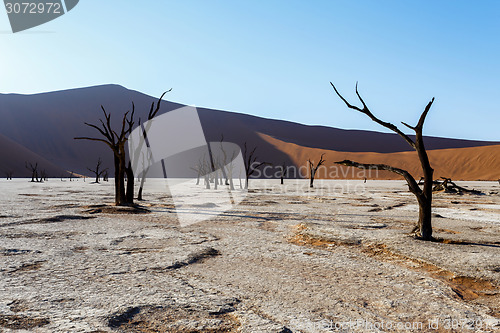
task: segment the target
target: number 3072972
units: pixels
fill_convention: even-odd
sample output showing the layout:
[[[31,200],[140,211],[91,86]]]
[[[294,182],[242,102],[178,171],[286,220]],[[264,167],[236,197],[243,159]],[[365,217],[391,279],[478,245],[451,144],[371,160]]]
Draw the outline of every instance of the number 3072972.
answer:
[[[61,8],[61,4],[59,3],[45,2],[47,3],[36,3],[25,2],[21,3],[4,3],[8,14],[14,13],[15,14],[62,14]]]

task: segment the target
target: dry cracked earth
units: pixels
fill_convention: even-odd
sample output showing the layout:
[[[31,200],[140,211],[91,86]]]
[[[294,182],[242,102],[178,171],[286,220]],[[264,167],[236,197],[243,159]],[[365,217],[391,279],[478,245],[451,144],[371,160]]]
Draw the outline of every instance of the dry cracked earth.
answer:
[[[460,183],[481,190],[485,195],[436,194],[434,209],[435,242],[422,242],[409,235],[418,215],[415,200],[401,181],[317,181],[315,190],[308,189],[305,181],[293,182],[284,190],[274,182],[253,181],[248,196],[231,210],[202,222],[183,227],[179,225],[173,203],[166,193],[145,191],[145,199],[138,208],[112,206],[112,184],[91,184],[83,181],[63,182],[54,179],[37,185],[22,179],[9,182],[0,181],[0,331],[11,332],[415,332],[500,332],[500,185],[492,182]],[[198,188],[185,194],[190,197],[205,189]],[[210,208],[196,207],[199,214]]]

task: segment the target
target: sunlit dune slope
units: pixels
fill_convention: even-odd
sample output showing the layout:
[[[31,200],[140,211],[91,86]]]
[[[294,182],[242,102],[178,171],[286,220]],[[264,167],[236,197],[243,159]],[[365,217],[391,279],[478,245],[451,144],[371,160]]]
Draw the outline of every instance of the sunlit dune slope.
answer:
[[[416,152],[379,153],[369,152],[343,152],[305,147],[279,140],[264,134],[259,134],[263,139],[290,157],[294,164],[306,170],[307,159],[311,159],[314,163],[318,161],[322,153],[325,153],[325,168],[319,173],[319,178],[357,178],[402,179],[399,175],[384,171],[375,171],[367,172],[357,169],[334,165],[333,162],[347,159],[363,163],[375,163],[386,164],[407,170],[418,179],[422,176],[422,173]],[[428,152],[431,163],[435,171],[435,178],[446,177],[456,180],[495,180],[500,179],[500,145],[464,148],[429,150]]]

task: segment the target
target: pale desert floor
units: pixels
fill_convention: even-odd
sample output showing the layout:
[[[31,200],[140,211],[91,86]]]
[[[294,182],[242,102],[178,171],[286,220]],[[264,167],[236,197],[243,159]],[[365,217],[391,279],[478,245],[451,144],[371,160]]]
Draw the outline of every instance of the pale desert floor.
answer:
[[[210,219],[180,227],[170,195],[157,188],[145,189],[143,205],[150,213],[134,209],[103,206],[113,201],[113,183],[93,184],[81,180],[72,182],[53,179],[41,184],[18,179],[13,181],[0,180],[0,331],[71,332],[446,332],[492,332],[500,330],[500,185],[496,182],[462,182],[458,184],[483,190],[487,195],[456,195],[441,193],[435,195],[434,231],[440,242],[422,242],[409,236],[418,215],[416,202],[402,181],[318,181],[314,190],[309,190],[306,181],[287,181],[286,194],[276,181],[251,180],[248,196],[238,205],[218,216],[210,216],[211,205],[189,203],[208,190],[190,185],[185,194],[185,203],[179,207]],[[175,203],[183,202],[182,195]]]

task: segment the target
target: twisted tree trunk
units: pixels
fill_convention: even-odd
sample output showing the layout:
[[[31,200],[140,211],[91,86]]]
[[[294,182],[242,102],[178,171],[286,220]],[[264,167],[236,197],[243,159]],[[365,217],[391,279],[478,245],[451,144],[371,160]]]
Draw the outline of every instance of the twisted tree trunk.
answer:
[[[129,162],[127,167],[125,169],[125,173],[127,177],[127,183],[126,192],[125,196],[127,205],[128,204],[133,204],[134,200],[134,173],[131,164],[131,162]]]
[[[127,137],[133,129],[135,108],[134,103],[132,103],[132,112],[128,111],[123,114],[121,129],[119,132],[114,131],[111,125],[111,115],[107,113],[103,106],[101,106],[105,120],[100,119],[101,126],[85,123],[88,126],[97,130],[104,138],[80,137],[76,137],[77,140],[87,140],[103,142],[112,150],[114,158],[115,194],[115,205],[127,205],[134,202],[127,199],[125,192],[124,180],[126,169],[125,161],[126,157],[125,150],[125,144],[128,138]]]
[[[400,130],[394,125],[390,123],[382,121],[373,115],[361,97],[356,86],[356,93],[363,106],[362,108],[352,105],[339,93],[334,85],[330,82],[336,93],[348,108],[356,110],[367,115],[373,121],[393,131],[403,138],[417,152],[423,173],[423,188],[421,189],[413,176],[408,171],[381,164],[364,164],[346,160],[335,163],[338,164],[366,169],[372,168],[389,171],[402,175],[407,182],[410,191],[416,196],[419,206],[419,217],[417,225],[417,236],[424,240],[432,240],[432,214],[431,210],[432,206],[433,172],[425,147],[423,139],[423,126],[427,115],[434,101],[434,98],[428,103],[419,120],[417,125],[413,127],[403,122],[402,124],[415,131],[416,137],[414,141]]]
[[[114,159],[114,165],[115,169],[114,171],[115,183],[114,181],[115,189],[115,205],[119,206],[126,204],[125,195],[124,177],[125,173],[124,168],[124,163],[121,159],[119,155],[115,154]]]

